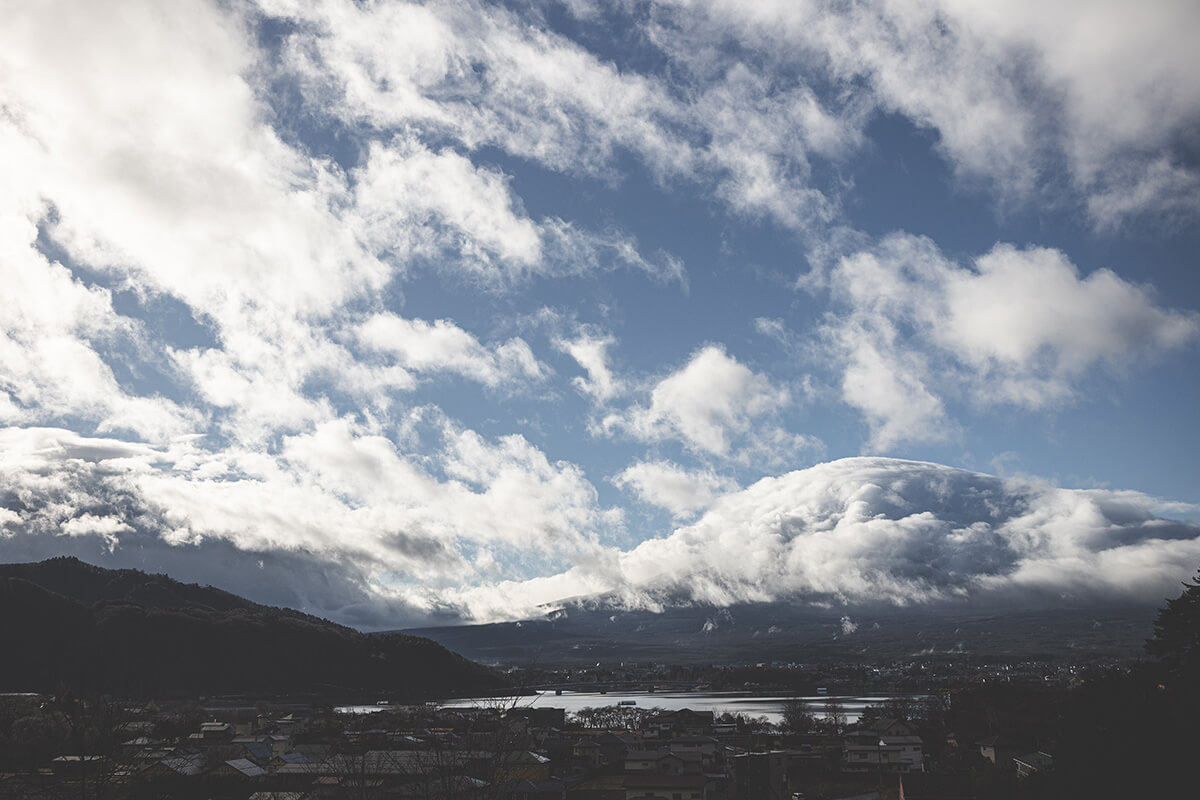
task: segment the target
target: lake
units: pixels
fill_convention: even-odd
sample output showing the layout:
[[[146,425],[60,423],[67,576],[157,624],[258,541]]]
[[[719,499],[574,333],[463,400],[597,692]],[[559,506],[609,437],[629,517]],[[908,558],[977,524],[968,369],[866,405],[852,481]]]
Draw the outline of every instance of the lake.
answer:
[[[541,691],[518,698],[518,706],[565,708],[569,714],[587,707],[609,706],[630,700],[639,708],[660,708],[671,711],[686,708],[699,711],[712,711],[717,715],[727,712],[766,717],[769,722],[778,724],[781,720],[783,704],[790,700],[799,699],[805,702],[814,716],[822,718],[825,704],[832,696],[811,696],[799,697],[771,695],[756,695],[745,692],[681,692],[611,691],[603,694],[596,692],[575,692],[564,690],[560,696],[551,691]],[[889,696],[854,696],[836,696],[841,703],[848,722],[857,721],[866,705],[883,703]],[[494,705],[503,698],[469,698],[449,701],[439,706],[445,708],[467,708]],[[387,706],[343,706],[336,709],[339,713],[362,714],[385,710]]]

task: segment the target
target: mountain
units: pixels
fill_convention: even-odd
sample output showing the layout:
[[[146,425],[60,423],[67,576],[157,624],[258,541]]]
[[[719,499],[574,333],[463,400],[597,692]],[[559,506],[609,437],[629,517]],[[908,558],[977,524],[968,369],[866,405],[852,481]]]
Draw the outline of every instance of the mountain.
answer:
[[[716,607],[702,604],[668,607],[661,611],[622,610],[593,599],[569,603],[539,619],[466,626],[411,629],[405,632],[427,637],[482,663],[530,663],[547,664],[646,661],[677,663],[738,664],[766,662],[805,663],[857,662],[879,663],[919,656],[969,660],[973,663],[1037,660],[1077,663],[1131,659],[1142,655],[1142,644],[1150,634],[1156,610],[1153,606],[984,608],[965,606],[898,607],[887,605],[822,608],[804,604],[768,603]]]
[[[360,693],[415,700],[454,694],[478,694],[504,685],[494,672],[451,652],[427,638],[395,633],[367,634],[293,610],[260,605],[216,588],[182,583],[164,575],[100,568],[72,558],[56,558],[36,563],[0,565],[0,640],[6,647],[0,662],[0,691],[77,691],[111,693],[124,696],[199,695],[222,692],[313,693],[343,696]]]

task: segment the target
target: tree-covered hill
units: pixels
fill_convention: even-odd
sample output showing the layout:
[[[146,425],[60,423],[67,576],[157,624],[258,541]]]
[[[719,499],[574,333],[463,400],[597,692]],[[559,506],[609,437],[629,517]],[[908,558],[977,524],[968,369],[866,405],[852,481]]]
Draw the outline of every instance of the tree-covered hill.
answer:
[[[107,570],[69,558],[57,558],[37,563],[0,565],[0,637],[6,656],[0,660],[0,691],[54,691],[65,688],[130,696],[202,694],[249,691],[276,693],[300,692],[345,693],[374,691],[390,698],[419,699],[448,694],[485,692],[503,683],[497,675],[425,638],[396,634],[367,634],[293,610],[263,606],[215,588],[181,583],[163,575],[150,575],[134,570]]]

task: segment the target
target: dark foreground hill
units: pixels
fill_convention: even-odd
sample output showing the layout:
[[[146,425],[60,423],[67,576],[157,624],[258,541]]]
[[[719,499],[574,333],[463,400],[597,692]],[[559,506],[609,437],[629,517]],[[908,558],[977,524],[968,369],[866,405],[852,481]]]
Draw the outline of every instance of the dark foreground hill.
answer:
[[[427,638],[392,633],[367,634],[296,611],[260,605],[218,589],[179,582],[166,576],[99,568],[68,557],[35,563],[0,565],[0,691],[56,691],[64,689],[131,696],[196,695],[231,692],[351,694],[376,693],[395,699],[420,699],[449,694],[485,692],[502,684],[496,673],[454,654]]]

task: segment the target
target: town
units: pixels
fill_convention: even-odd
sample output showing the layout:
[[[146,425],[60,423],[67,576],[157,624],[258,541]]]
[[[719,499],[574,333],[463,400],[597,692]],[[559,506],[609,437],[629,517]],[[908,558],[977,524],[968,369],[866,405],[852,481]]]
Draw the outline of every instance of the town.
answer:
[[[684,708],[665,710],[654,706],[654,694],[568,711],[554,703],[575,693],[569,688],[452,704],[373,704],[346,708],[301,698],[260,700],[248,696],[211,698],[195,703],[137,703],[28,694],[3,696],[0,723],[12,732],[0,769],[0,798],[211,798],[223,800],[315,800],[345,798],[383,800],[752,800],[1038,797],[1042,779],[1054,769],[1054,731],[1035,717],[1060,702],[1069,687],[1103,674],[1105,669],[999,664],[939,673],[931,663],[914,662],[882,667],[847,667],[807,700],[785,700],[775,717]],[[581,688],[613,687],[618,679],[675,681],[676,689],[697,673],[708,682],[691,684],[699,691],[749,677],[742,688],[760,688],[790,674],[797,681],[812,680],[812,668],[762,665],[702,670],[646,664],[587,669],[509,670],[519,679],[552,679]],[[850,678],[861,688],[892,691],[853,713],[842,700]],[[904,693],[923,675],[925,691]]]

